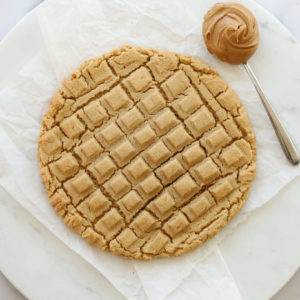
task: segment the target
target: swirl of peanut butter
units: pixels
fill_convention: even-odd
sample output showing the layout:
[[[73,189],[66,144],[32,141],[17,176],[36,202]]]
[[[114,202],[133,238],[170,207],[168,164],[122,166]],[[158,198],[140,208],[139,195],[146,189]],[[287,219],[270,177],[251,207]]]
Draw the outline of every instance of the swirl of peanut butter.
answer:
[[[219,3],[212,7],[212,9],[208,11],[204,17],[203,27],[202,30],[205,43],[208,50],[211,54],[215,54],[220,60],[232,64],[239,64],[247,62],[257,49],[260,40],[257,22],[254,16],[247,8],[240,4],[232,2],[230,3]]]

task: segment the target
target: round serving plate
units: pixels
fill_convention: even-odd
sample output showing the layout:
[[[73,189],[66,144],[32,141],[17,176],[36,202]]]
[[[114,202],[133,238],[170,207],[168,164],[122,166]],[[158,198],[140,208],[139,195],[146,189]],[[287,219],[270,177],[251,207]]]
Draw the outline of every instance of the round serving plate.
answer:
[[[15,286],[30,300],[41,299],[125,299],[102,274],[81,257],[70,249],[36,219],[0,186],[0,269]],[[265,205],[255,211],[218,246],[239,289],[243,299],[267,300],[275,294],[291,277],[300,265],[300,220],[299,216],[300,206],[299,196],[300,190],[300,178],[296,177]],[[260,6],[251,0],[238,1],[248,7],[257,16],[262,41],[255,55],[249,62],[256,75],[278,112],[285,111],[281,116],[288,125],[293,124],[300,126],[300,103],[298,93],[300,74],[300,47],[292,36],[281,23]],[[0,44],[0,89],[43,47],[44,43],[35,10],[33,10],[15,26]],[[201,6],[196,0],[184,0],[196,17],[202,18],[203,1],[207,2],[207,7],[211,6],[212,0],[202,0]],[[47,0],[40,5],[45,6],[55,4],[59,0]]]

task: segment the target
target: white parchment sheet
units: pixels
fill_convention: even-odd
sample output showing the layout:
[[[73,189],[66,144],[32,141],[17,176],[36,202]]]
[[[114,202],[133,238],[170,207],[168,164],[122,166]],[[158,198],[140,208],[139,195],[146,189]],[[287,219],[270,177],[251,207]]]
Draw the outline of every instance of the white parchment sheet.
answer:
[[[300,174],[300,168],[289,164],[282,151],[258,96],[243,66],[232,66],[218,61],[207,52],[201,34],[201,20],[197,20],[181,0],[153,1],[129,0],[89,0],[67,1],[38,10],[38,15],[46,46],[21,70],[7,87],[0,91],[0,184],[38,219],[71,248],[92,264],[109,279],[118,290],[129,299],[190,299],[199,294],[204,299],[226,299],[235,300],[242,299],[216,245],[255,209],[261,206],[296,176]],[[247,201],[241,212],[214,238],[192,252],[177,258],[163,259],[144,262],[120,258],[89,245],[66,226],[50,206],[44,187],[41,183],[36,155],[37,151],[37,140],[43,115],[49,105],[49,100],[60,85],[61,81],[87,59],[121,46],[123,44],[138,46],[147,46],[194,55],[204,60],[219,72],[221,76],[236,91],[249,114],[257,140],[258,155],[257,166],[257,175]],[[203,16],[212,4],[212,1],[203,1]],[[300,143],[297,139],[298,149]]]

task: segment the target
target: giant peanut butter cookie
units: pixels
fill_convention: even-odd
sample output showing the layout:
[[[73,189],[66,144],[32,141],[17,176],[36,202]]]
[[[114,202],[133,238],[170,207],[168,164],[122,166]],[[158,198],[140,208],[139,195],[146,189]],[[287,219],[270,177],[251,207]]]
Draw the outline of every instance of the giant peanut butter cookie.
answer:
[[[115,50],[87,61],[67,79],[62,84],[51,100],[49,108],[43,119],[38,144],[38,158],[41,170],[41,176],[52,206],[70,228],[86,239],[88,243],[115,254],[134,259],[148,260],[154,257],[166,257],[182,255],[198,247],[211,238],[237,214],[244,204],[256,172],[255,159],[256,152],[255,135],[252,131],[248,115],[235,92],[204,62],[191,56],[148,48],[138,48],[124,46],[119,50]]]

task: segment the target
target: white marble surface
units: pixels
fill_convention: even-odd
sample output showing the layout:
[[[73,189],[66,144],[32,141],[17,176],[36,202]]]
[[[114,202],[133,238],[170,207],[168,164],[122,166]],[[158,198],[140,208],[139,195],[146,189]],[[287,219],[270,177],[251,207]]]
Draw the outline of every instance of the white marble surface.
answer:
[[[272,14],[294,35],[298,42],[300,42],[300,29],[298,23],[299,23],[298,19],[300,14],[300,1],[294,0],[279,0],[275,1],[267,0],[257,0],[256,2],[260,4]],[[12,0],[8,1],[0,0],[0,42],[14,24],[18,22],[23,16],[42,1],[36,0]],[[294,276],[271,300],[284,300],[282,299],[296,300],[300,299],[300,289],[299,285],[300,279],[300,270]],[[0,272],[0,299],[14,300],[27,299],[18,292]],[[28,212],[23,212],[18,216],[21,217]],[[46,230],[42,230],[47,235]],[[108,299],[107,297],[102,299]]]

